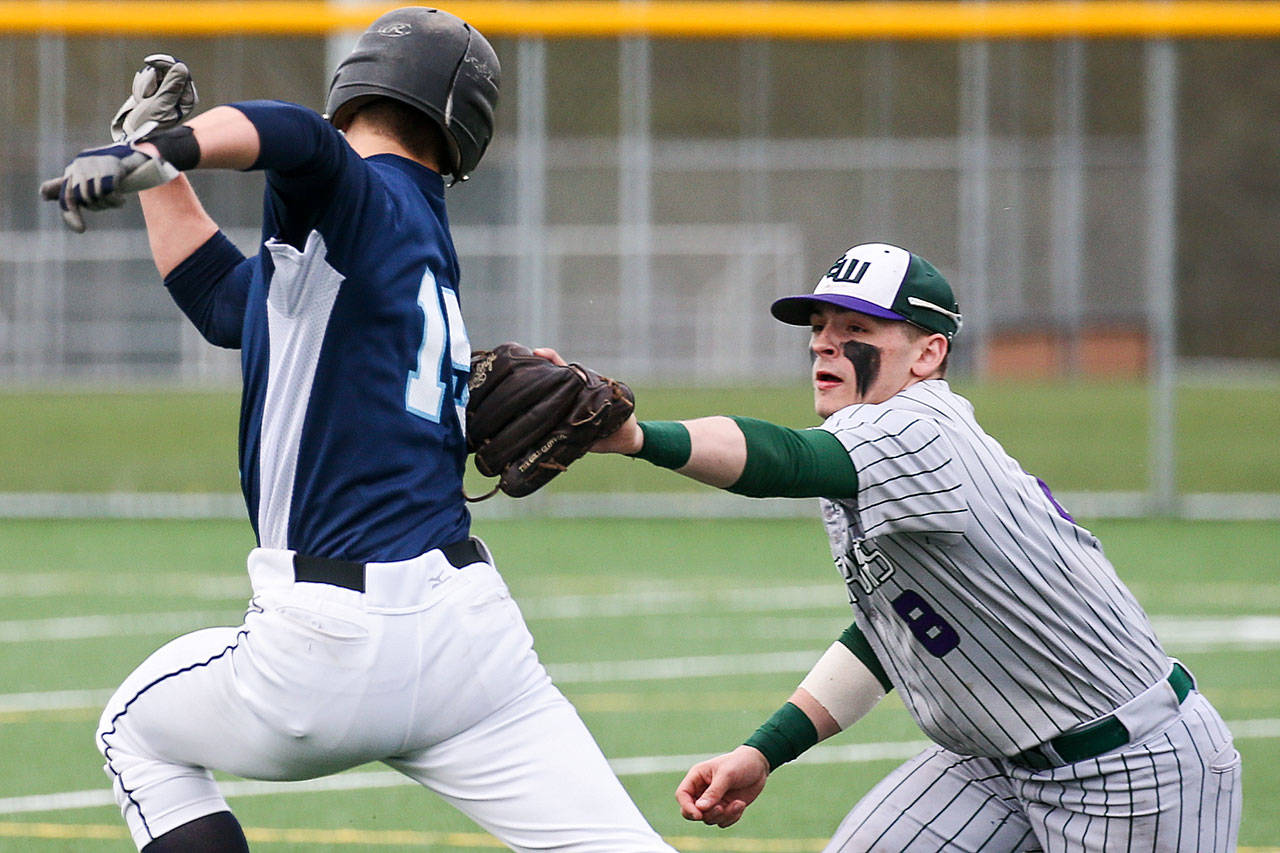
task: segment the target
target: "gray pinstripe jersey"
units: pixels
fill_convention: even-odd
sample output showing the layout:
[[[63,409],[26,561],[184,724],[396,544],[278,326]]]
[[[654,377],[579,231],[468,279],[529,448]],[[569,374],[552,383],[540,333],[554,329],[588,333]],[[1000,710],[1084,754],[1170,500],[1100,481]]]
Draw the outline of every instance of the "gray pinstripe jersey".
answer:
[[[1169,663],[1144,612],[1116,574],[1096,538],[1065,515],[1039,480],[1025,472],[974,420],[972,406],[940,379],[915,384],[883,404],[853,405],[834,414],[820,427],[839,437],[858,470],[859,487],[856,499],[820,501],[833,555],[847,583],[858,622],[917,723],[934,741],[959,753],[984,756],[1013,755],[1078,724],[1105,715],[1166,675]]]

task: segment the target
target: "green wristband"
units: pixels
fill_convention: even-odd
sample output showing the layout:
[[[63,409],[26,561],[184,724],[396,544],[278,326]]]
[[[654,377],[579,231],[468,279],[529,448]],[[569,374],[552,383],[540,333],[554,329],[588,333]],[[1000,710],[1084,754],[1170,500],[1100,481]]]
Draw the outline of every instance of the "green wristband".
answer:
[[[805,713],[791,702],[787,702],[777,711],[749,738],[745,741],[745,745],[758,749],[767,759],[770,771],[795,758],[818,742],[818,734],[815,726]]]
[[[643,436],[642,448],[632,456],[642,459],[658,466],[674,470],[683,467],[688,463],[692,453],[691,440],[688,430],[682,423],[670,421],[643,421],[638,424]]]

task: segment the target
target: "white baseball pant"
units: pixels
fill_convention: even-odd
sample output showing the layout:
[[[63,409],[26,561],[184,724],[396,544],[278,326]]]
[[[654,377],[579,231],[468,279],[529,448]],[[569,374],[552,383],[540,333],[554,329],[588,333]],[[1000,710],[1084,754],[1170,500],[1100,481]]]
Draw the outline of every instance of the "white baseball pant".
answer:
[[[102,715],[97,740],[119,804],[137,846],[203,815],[228,809],[209,771],[218,770],[256,780],[300,780],[334,773],[378,760],[429,788],[514,850],[586,853],[675,853],[652,829],[629,798],[572,705],[554,687],[536,655],[522,617],[495,567],[482,561],[456,569],[437,550],[404,562],[366,565],[364,593],[327,584],[295,582],[292,551],[254,549],[247,562],[255,596],[242,626],[200,630],[171,641],[145,660],[118,689]]]

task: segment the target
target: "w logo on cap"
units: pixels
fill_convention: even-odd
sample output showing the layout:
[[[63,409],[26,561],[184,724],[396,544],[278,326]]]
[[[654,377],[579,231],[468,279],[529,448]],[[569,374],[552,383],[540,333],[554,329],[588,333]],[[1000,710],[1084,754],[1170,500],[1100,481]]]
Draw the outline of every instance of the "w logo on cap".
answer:
[[[870,267],[870,261],[860,261],[855,257],[847,254],[834,264],[828,271],[825,277],[837,282],[845,282],[853,284],[859,283]]]

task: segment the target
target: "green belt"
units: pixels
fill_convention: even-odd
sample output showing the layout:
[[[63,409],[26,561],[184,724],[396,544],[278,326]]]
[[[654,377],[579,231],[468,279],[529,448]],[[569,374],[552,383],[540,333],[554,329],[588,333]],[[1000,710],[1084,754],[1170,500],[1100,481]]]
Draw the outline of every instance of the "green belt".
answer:
[[[1112,714],[1058,736],[1043,744],[1035,746],[1009,758],[1012,763],[1035,770],[1044,770],[1089,759],[1125,745],[1129,742],[1131,735],[1122,722]],[[1194,686],[1193,678],[1180,663],[1175,662],[1167,680],[1174,690],[1180,705]]]

